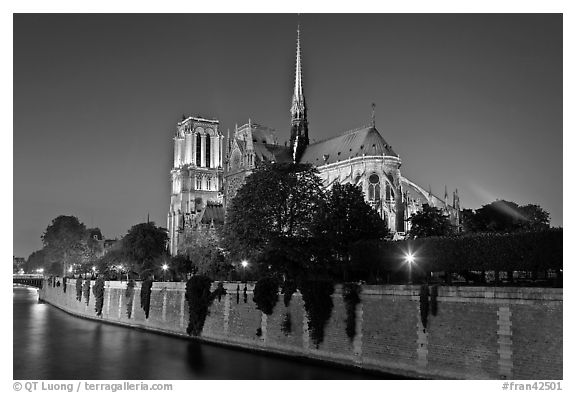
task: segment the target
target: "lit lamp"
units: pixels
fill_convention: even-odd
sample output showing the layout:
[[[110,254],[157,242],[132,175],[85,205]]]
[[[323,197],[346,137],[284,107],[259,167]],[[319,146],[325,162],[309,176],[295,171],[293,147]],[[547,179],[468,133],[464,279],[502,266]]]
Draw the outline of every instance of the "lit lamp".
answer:
[[[168,266],[167,264],[163,264],[162,266],[163,274],[163,281],[165,281],[165,276],[167,269],[168,271]]]
[[[414,255],[410,252],[405,255],[405,259],[408,265],[408,284],[412,284],[412,265],[415,261]]]
[[[247,265],[248,267],[248,262],[245,260],[244,259],[241,263],[241,264],[243,268],[242,280],[245,281],[245,272]]]

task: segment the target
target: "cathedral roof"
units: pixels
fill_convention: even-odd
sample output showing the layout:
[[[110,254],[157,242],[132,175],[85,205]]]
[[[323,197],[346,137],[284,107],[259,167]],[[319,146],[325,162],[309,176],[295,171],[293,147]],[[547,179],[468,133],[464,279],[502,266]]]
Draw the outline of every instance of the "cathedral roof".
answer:
[[[293,161],[292,160],[290,147],[273,144],[254,143],[253,142],[253,146],[256,159],[257,162],[269,162],[273,161],[278,163],[289,162]]]
[[[410,180],[402,176],[401,178],[402,188],[404,192],[408,192],[409,199],[418,200],[424,204],[428,204],[433,207],[440,208],[445,208],[445,201],[439,197],[433,194],[429,191],[427,191]],[[448,204],[448,208],[451,208],[450,204]]]
[[[224,208],[222,204],[217,204],[207,203],[202,216],[201,221],[202,224],[211,224],[212,222],[216,225],[224,224]]]
[[[330,164],[338,161],[365,155],[382,155],[399,157],[398,156],[375,128],[371,126],[368,127],[354,130],[332,138],[307,146],[301,158],[300,162],[305,163],[309,163],[317,166]]]

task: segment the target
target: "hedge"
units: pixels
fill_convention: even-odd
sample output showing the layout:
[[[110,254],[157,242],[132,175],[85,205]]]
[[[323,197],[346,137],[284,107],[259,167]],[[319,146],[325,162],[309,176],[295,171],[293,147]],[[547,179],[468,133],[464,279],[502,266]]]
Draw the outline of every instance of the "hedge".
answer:
[[[409,251],[413,254],[419,269],[429,272],[450,271],[454,272],[463,271],[485,271],[489,270],[500,271],[542,271],[550,269],[562,269],[563,257],[563,229],[551,229],[544,231],[535,232],[499,233],[485,233],[448,237],[433,237],[395,241],[366,241],[356,244],[352,253],[355,266],[362,266],[366,269],[377,269],[381,271],[397,271],[405,261],[405,256]]]

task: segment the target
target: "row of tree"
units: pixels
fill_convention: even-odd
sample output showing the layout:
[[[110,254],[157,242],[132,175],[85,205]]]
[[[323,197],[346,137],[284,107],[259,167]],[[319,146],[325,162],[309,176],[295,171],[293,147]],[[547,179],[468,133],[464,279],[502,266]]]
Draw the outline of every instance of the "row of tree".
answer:
[[[308,165],[292,164],[267,164],[259,167],[247,180],[234,199],[228,213],[222,244],[234,260],[248,259],[255,262],[260,275],[279,273],[290,278],[334,278],[338,280],[365,279],[374,276],[361,266],[376,266],[376,270],[389,269],[391,264],[372,263],[366,259],[366,250],[375,248],[368,245],[385,245],[390,238],[388,229],[375,211],[366,203],[361,189],[350,184],[342,185],[337,183],[329,190],[324,190],[316,169]],[[505,263],[517,269],[532,260],[526,268],[534,270],[536,265],[543,269],[546,265],[540,256],[558,253],[558,243],[548,241],[549,215],[539,206],[531,204],[520,206],[513,202],[498,200],[474,210],[463,210],[458,223],[453,223],[446,211],[425,204],[421,211],[412,215],[408,220],[411,224],[408,239],[435,237],[454,237],[471,236],[459,243],[452,242],[443,244],[466,244],[466,255],[450,259],[451,264],[464,257],[467,263],[461,269],[470,270],[475,262],[480,270],[491,261],[478,262],[478,255],[488,255],[486,250],[471,250],[475,245],[484,248],[491,243],[475,235],[485,233],[509,234],[520,233],[533,233],[528,236],[497,238],[512,242],[520,251],[511,254],[508,247],[498,260],[499,267],[505,265],[501,260],[509,258]],[[538,251],[538,264],[529,257],[533,248],[526,242],[540,245],[543,249]],[[436,261],[428,267],[437,269],[446,265]],[[435,253],[435,259],[442,260],[442,250]],[[392,251],[395,247],[390,244],[383,249]],[[549,266],[557,269],[557,262]],[[554,239],[562,238],[553,233]]]
[[[411,223],[411,228],[408,234],[410,238],[438,236],[451,236],[461,232],[468,233],[483,233],[487,232],[510,233],[525,231],[540,231],[550,228],[549,214],[537,205],[529,204],[521,206],[513,202],[502,200],[498,200],[483,206],[476,210],[468,209],[462,210],[459,225],[453,225],[443,210],[424,204],[422,210],[414,214],[408,219]]]
[[[232,260],[250,260],[261,275],[278,274],[293,278],[307,277],[311,278],[336,277],[346,279],[347,266],[350,262],[350,248],[356,242],[363,239],[380,239],[389,234],[386,226],[375,210],[366,203],[361,189],[350,184],[342,185],[337,183],[329,190],[325,190],[316,168],[306,164],[265,164],[258,167],[246,180],[229,206],[222,242],[224,248]]]
[[[68,266],[75,266],[81,271],[88,268],[89,262],[94,261],[102,252],[102,246],[97,239],[103,238],[99,228],[88,228],[75,217],[62,215],[54,219],[46,229],[42,236],[43,248],[32,253],[28,258],[24,266],[24,270],[29,273],[42,269],[48,274],[61,275],[68,270]]]
[[[350,272],[357,270],[359,251],[368,242],[379,242],[388,238],[390,234],[385,223],[371,206],[365,202],[362,190],[354,185],[337,183],[329,190],[325,190],[316,168],[306,164],[269,164],[260,165],[246,180],[229,206],[224,228],[216,230],[198,230],[185,234],[179,247],[181,254],[174,257],[169,256],[166,248],[168,237],[165,229],[148,222],[133,226],[112,250],[104,252],[101,247],[102,234],[98,228],[88,229],[74,216],[58,216],[47,228],[42,237],[44,248],[30,255],[26,263],[26,271],[32,271],[42,266],[49,275],[69,274],[68,267],[73,266],[73,273],[87,274],[94,270],[109,277],[133,276],[143,278],[150,275],[171,280],[182,280],[197,273],[221,280],[247,277],[239,274],[241,260],[250,261],[250,278],[254,279],[271,274],[292,279],[351,279]],[[509,201],[495,201],[476,210],[463,210],[460,225],[452,225],[445,211],[426,205],[410,218],[411,228],[408,238],[422,238],[434,236],[454,236],[463,233],[492,232],[505,233],[549,229],[549,215],[538,206],[532,205],[521,206]]]

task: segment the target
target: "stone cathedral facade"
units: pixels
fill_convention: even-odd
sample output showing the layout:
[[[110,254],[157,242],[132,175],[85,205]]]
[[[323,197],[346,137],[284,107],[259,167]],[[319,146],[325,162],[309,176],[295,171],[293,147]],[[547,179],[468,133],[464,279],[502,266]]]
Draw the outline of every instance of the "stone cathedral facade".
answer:
[[[370,124],[342,133],[320,142],[310,143],[306,104],[303,85],[300,33],[298,28],[296,51],[295,82],[291,108],[291,128],[289,144],[279,144],[275,130],[249,120],[247,124],[235,128],[232,136],[227,135],[226,148],[222,154],[222,136],[218,130],[218,121],[191,117],[178,123],[174,149],[174,168],[171,172],[172,192],[168,223],[171,253],[176,254],[178,250],[178,238],[183,232],[216,223],[222,225],[226,204],[235,196],[237,191],[257,165],[262,162],[288,162],[309,163],[316,167],[327,189],[337,182],[343,184],[351,183],[362,188],[366,200],[380,215],[396,238],[409,230],[409,223],[405,220],[427,204],[442,209],[454,225],[460,225],[460,203],[457,190],[453,193],[451,202],[446,188],[443,200],[403,176],[400,169],[402,164],[400,157],[384,139],[376,127],[374,105]],[[210,135],[210,142],[215,144],[207,162],[205,135]]]
[[[210,211],[222,205],[223,199],[223,136],[219,129],[219,121],[200,117],[184,117],[177,125],[174,137],[174,159],[173,168],[170,173],[171,187],[170,207],[167,220],[167,225],[169,237],[169,249],[173,255],[177,253],[180,237],[183,233],[185,228],[191,228],[203,224],[204,215],[210,215]]]

